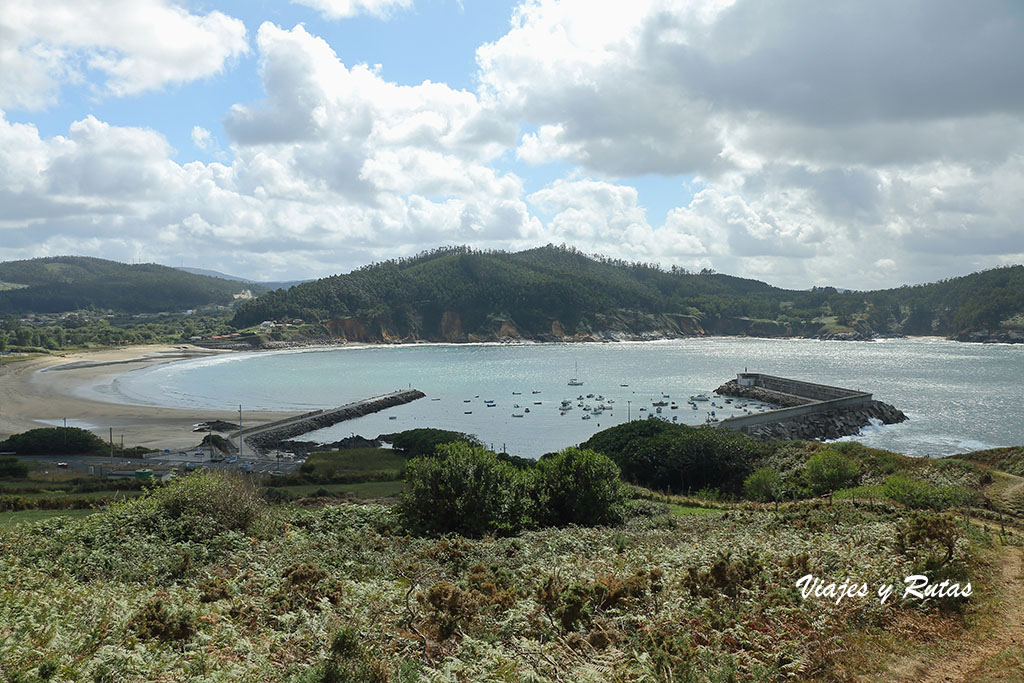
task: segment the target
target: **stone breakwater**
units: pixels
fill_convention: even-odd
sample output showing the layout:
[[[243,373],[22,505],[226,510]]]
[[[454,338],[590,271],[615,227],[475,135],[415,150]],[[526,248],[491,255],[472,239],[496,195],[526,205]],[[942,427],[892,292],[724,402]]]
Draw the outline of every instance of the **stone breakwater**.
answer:
[[[763,375],[746,373],[737,379],[727,382],[716,390],[716,394],[756,400],[780,406],[778,409],[756,415],[737,417],[724,420],[719,426],[735,429],[756,438],[776,440],[826,440],[858,434],[861,429],[877,421],[883,424],[893,424],[908,420],[907,416],[892,405],[872,399],[871,394],[840,388]]]
[[[243,431],[245,443],[254,451],[263,452],[278,448],[285,441],[309,432],[332,426],[341,422],[366,415],[422,398],[426,395],[418,390],[404,390],[385,395],[354,402],[334,409],[310,413]]]
[[[834,409],[781,421],[747,427],[740,430],[752,437],[769,440],[828,440],[859,434],[862,428],[872,424],[873,419],[885,424],[892,424],[902,422],[908,419],[905,414],[891,405],[877,400],[873,400],[860,406]]]

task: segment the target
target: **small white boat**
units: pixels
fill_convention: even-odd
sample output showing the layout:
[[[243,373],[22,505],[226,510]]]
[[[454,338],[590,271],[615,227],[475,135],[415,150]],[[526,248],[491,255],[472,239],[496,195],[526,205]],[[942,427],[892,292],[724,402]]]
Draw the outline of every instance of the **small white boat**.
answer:
[[[707,393],[702,393],[690,396],[690,401],[710,401],[710,398]]]
[[[578,362],[576,362],[575,367],[576,371],[573,377],[568,381],[567,386],[582,386],[584,383],[578,379]]]
[[[524,416],[523,414],[519,413],[516,413],[512,414],[513,419],[514,418],[523,418]]]
[[[591,419],[590,415],[585,414],[582,417],[583,420],[587,420]]]

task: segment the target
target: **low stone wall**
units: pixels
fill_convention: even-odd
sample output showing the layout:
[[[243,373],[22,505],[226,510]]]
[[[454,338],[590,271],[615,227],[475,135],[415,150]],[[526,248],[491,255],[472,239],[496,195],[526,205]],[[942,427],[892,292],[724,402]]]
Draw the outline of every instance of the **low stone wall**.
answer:
[[[292,421],[277,421],[281,425],[267,429],[260,427],[256,433],[245,437],[245,443],[254,450],[262,452],[278,447],[282,442],[312,431],[328,427],[341,422],[383,410],[390,407],[407,403],[425,396],[423,392],[416,390],[405,390],[382,396],[351,403],[336,409],[308,413]]]
[[[730,380],[714,391],[719,395],[745,398],[775,405],[785,408],[804,405],[815,402],[814,399],[778,392],[755,386],[742,386],[735,380]]]

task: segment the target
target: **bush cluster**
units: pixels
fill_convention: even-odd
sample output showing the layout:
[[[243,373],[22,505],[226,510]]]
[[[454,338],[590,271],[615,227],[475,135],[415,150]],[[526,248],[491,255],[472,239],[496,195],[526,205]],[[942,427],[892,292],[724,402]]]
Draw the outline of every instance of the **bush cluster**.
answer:
[[[458,442],[439,446],[434,457],[413,459],[406,472],[406,488],[401,497],[399,511],[407,527],[415,533],[434,535],[452,532],[472,537],[488,534],[513,535],[524,529],[545,525],[579,524],[584,525],[614,524],[623,520],[626,492],[620,480],[618,467],[606,457],[592,451],[569,448],[540,461],[536,467],[527,469],[518,468],[479,446]]]
[[[27,464],[19,462],[15,457],[4,456],[0,458],[0,478],[15,479],[23,479],[28,476],[29,468]]]
[[[173,480],[165,486],[156,488],[143,496],[116,506],[116,512],[136,522],[152,527],[164,535],[184,540],[203,540],[227,531],[250,531],[265,512],[266,504],[248,477],[228,473],[202,470]]]
[[[90,431],[75,427],[52,427],[35,429],[10,436],[7,440],[0,442],[0,451],[12,451],[22,455],[65,455],[90,453],[104,450],[108,444]]]
[[[625,479],[654,490],[684,493],[713,488],[731,494],[740,493],[744,480],[753,470],[756,463],[775,447],[771,444],[755,440],[741,433],[730,430],[672,424],[663,420],[650,419],[631,422],[599,432],[581,446],[606,454],[619,466]]]
[[[483,445],[474,437],[460,432],[431,428],[418,428],[396,433],[380,435],[377,439],[391,443],[393,448],[411,457],[429,456],[435,454],[439,446],[450,443],[461,442],[479,446]]]

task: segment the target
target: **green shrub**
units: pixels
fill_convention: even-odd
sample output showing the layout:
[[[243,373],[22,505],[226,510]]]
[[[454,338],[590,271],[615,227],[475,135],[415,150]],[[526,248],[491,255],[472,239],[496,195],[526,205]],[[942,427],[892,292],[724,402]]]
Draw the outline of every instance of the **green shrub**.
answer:
[[[808,484],[813,492],[820,495],[850,486],[859,474],[859,468],[856,462],[849,457],[831,449],[827,449],[817,453],[808,460],[805,469],[805,476]]]
[[[554,525],[577,524],[587,526],[619,523],[624,519],[627,494],[621,481],[619,467],[607,457],[588,449],[566,448],[553,457],[544,458],[538,462],[536,483],[538,487],[537,499],[540,506],[539,514],[544,521]]]
[[[761,502],[768,502],[777,500],[781,494],[781,479],[779,473],[770,467],[761,467],[744,480],[744,489],[746,496],[750,499]]]
[[[406,487],[400,498],[399,513],[407,527],[416,533],[439,534],[453,532],[476,538],[487,533],[514,534],[531,524],[531,505],[528,495],[528,479],[533,472],[522,472],[499,460],[495,454],[480,447],[462,443],[453,443],[440,446],[435,457],[410,460],[406,473]]]
[[[203,539],[227,531],[249,531],[265,511],[266,505],[248,477],[214,471],[198,471],[172,481],[167,485],[153,490],[144,496],[123,504],[128,517],[136,516],[146,520],[174,536],[184,539]]]
[[[180,608],[171,608],[161,597],[155,597],[144,604],[142,608],[131,620],[130,624],[141,638],[168,642],[188,640],[196,632],[196,620],[195,615]]]

